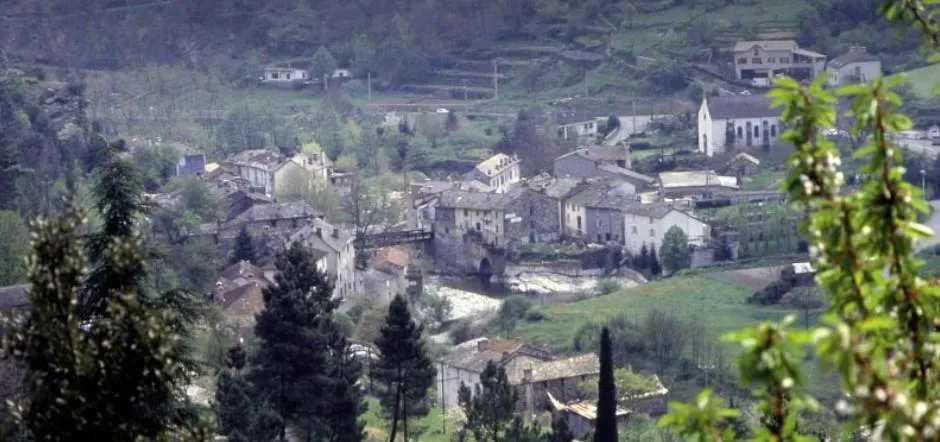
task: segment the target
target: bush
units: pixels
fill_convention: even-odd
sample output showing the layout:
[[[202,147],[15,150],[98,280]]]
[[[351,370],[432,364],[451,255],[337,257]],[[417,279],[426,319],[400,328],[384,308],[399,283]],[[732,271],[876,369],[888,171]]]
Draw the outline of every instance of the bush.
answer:
[[[549,316],[545,312],[540,309],[530,309],[525,315],[525,320],[528,322],[540,322],[548,320]]]
[[[455,345],[472,340],[483,335],[482,330],[475,326],[473,324],[470,320],[461,320],[449,331],[449,336]]]
[[[352,337],[354,333],[356,326],[355,322],[346,313],[338,311],[334,313],[334,321],[337,327],[343,335],[348,338]]]
[[[779,280],[773,282],[766,287],[757,291],[748,298],[747,302],[752,304],[765,305],[773,305],[778,304],[783,296],[793,288],[793,285],[788,280]]]

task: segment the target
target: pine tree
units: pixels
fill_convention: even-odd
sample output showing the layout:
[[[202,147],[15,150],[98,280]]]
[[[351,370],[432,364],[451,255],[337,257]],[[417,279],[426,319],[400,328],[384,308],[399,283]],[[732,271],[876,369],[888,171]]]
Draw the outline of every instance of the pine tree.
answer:
[[[251,431],[253,413],[245,413],[254,408],[251,386],[245,377],[243,372],[246,362],[246,355],[241,346],[233,346],[227,353],[225,369],[221,370],[218,376],[214,405],[219,429],[222,434],[231,437],[236,436],[246,437]]]
[[[257,253],[254,244],[254,240],[244,224],[235,238],[234,243],[233,255],[231,261],[232,264],[244,261],[249,262],[253,264],[257,264]]]
[[[412,416],[425,416],[429,412],[428,399],[428,391],[434,384],[435,370],[422,339],[423,327],[417,325],[412,318],[406,301],[401,295],[397,295],[390,304],[387,317],[379,338],[375,342],[382,357],[373,370],[374,379],[383,385],[379,395],[382,406],[391,417],[390,441],[394,441],[397,434],[399,420],[401,421],[405,441],[409,441],[408,426],[408,418]]]
[[[352,384],[358,378],[359,372],[355,364],[346,362],[345,341],[331,318],[338,303],[332,299],[333,286],[324,274],[317,270],[311,253],[295,242],[290,248],[281,252],[275,260],[278,271],[274,283],[263,291],[265,309],[257,317],[255,332],[261,342],[250,377],[259,397],[265,397],[282,421],[278,433],[282,441],[286,436],[287,425],[294,425],[305,438],[313,435],[328,440],[347,440],[349,428],[357,426],[358,414],[351,416],[346,411],[356,406],[356,387]],[[337,391],[349,393],[336,398]]]
[[[166,411],[174,406],[177,396],[183,394],[185,369],[175,350],[179,337],[170,329],[166,313],[151,309],[136,296],[138,276],[142,265],[139,240],[131,234],[127,239],[116,239],[100,252],[105,268],[99,269],[120,281],[107,295],[92,293],[106,302],[96,321],[83,322],[78,312],[76,295],[83,280],[88,277],[83,270],[87,254],[78,237],[84,216],[77,206],[69,204],[68,214],[38,222],[29,262],[31,287],[29,314],[11,324],[4,347],[30,372],[23,401],[17,404],[19,422],[33,440],[56,441],[85,440],[133,440],[166,436],[176,424]]]
[[[614,442],[618,441],[617,430],[616,413],[617,403],[610,335],[608,328],[604,327],[602,331],[600,345],[600,369],[598,387],[597,417],[594,438],[594,442]]]
[[[458,393],[458,402],[463,410],[467,420],[465,427],[473,434],[476,440],[483,441],[500,442],[500,436],[512,419],[517,399],[517,394],[514,388],[510,385],[504,368],[498,365],[493,361],[489,361],[480,376],[480,382],[472,392],[469,387],[462,383]]]
[[[574,436],[564,416],[559,416],[552,420],[552,432],[546,437],[547,442],[573,442]]]
[[[541,433],[540,427],[536,424],[527,425],[524,421],[521,416],[515,416],[510,424],[506,429],[504,435],[504,440],[511,442],[543,442],[545,439]]]
[[[651,248],[649,256],[649,269],[650,273],[654,276],[660,276],[662,273],[662,268],[658,258],[656,252],[655,248]]]
[[[363,392],[358,383],[362,374],[361,366],[354,356],[347,353],[348,341],[340,328],[333,324],[331,327],[329,347],[332,355],[331,365],[328,374],[331,382],[329,414],[325,417],[331,430],[327,439],[330,442],[362,442],[365,438],[364,428],[365,424],[358,419],[367,409],[363,396]]]

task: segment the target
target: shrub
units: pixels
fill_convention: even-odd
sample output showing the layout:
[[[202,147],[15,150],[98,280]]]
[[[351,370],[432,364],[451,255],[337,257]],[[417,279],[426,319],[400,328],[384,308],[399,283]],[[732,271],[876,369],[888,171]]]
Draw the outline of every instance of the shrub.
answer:
[[[598,295],[602,296],[617,292],[621,289],[620,283],[618,281],[610,279],[606,279],[599,282],[596,288]]]
[[[548,320],[549,316],[545,312],[540,309],[530,309],[525,315],[525,320],[528,322],[539,322]]]

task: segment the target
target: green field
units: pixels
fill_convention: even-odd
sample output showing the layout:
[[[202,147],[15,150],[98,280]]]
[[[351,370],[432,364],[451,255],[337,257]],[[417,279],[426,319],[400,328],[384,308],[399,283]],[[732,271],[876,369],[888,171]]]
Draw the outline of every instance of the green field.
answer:
[[[934,90],[940,85],[940,64],[934,64],[928,66],[897,74],[906,76],[911,87],[912,92],[918,97],[925,99],[936,97]]]
[[[742,190],[774,190],[778,189],[786,176],[786,172],[763,169],[756,174],[749,177],[747,181],[742,186]]]
[[[454,423],[447,421],[446,426],[446,433],[442,424],[443,418],[439,406],[434,406],[426,417],[420,418],[415,421],[409,421],[410,432],[409,437],[413,437],[416,431],[423,431],[420,437],[421,442],[451,442]],[[367,411],[361,416],[366,428],[366,440],[378,442],[387,441],[390,422],[384,415],[377,399],[373,398],[367,398]],[[402,431],[400,423],[398,433]]]
[[[522,322],[518,325],[516,336],[523,341],[531,344],[546,345],[559,350],[570,349],[575,335],[584,323],[597,322],[619,315],[625,315],[636,321],[643,321],[649,311],[656,309],[673,314],[681,318],[697,317],[702,319],[708,329],[709,334],[718,335],[753,326],[762,321],[777,321],[790,314],[800,317],[800,312],[775,306],[767,307],[747,304],[746,300],[757,287],[774,279],[777,272],[769,271],[765,268],[757,268],[705,273],[694,276],[676,277],[624,290],[608,295],[576,302],[555,304],[544,307],[549,319],[539,323]],[[808,390],[818,398],[831,400],[837,393],[837,385],[830,375],[821,373],[813,361],[807,360],[804,364]],[[740,347],[729,343],[727,349],[735,355]],[[673,385],[683,390],[690,387],[683,385]],[[675,391],[679,397],[684,396],[679,391]]]

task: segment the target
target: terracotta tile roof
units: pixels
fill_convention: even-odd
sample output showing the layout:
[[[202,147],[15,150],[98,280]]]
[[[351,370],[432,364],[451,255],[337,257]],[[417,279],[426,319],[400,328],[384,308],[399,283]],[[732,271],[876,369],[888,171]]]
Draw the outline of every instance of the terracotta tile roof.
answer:
[[[222,309],[223,315],[228,319],[251,319],[263,310],[264,306],[263,293],[264,284],[255,281],[251,283],[231,290],[223,294]]]
[[[385,265],[391,265],[403,269],[409,265],[409,257],[406,251],[393,247],[386,247],[377,250],[369,262],[369,267],[375,267]]]

